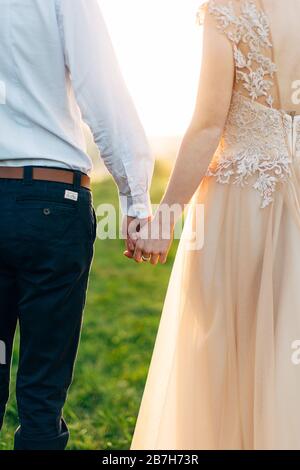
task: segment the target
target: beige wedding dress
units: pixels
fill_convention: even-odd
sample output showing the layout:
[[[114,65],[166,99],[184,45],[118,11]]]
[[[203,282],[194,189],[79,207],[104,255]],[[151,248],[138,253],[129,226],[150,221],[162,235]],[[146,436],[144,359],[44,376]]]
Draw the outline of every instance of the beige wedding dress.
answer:
[[[191,449],[300,449],[300,370],[295,341],[300,340],[300,115],[299,97],[300,77],[300,2],[294,0],[276,1],[216,1],[205,2],[198,15],[203,22],[205,15],[214,15],[216,28],[231,41],[235,64],[235,80],[230,109],[222,138],[205,177],[202,181],[188,215],[172,273],[132,443],[131,449]],[[196,227],[196,209],[199,202],[205,206],[204,247],[200,250],[190,250],[189,235]]]

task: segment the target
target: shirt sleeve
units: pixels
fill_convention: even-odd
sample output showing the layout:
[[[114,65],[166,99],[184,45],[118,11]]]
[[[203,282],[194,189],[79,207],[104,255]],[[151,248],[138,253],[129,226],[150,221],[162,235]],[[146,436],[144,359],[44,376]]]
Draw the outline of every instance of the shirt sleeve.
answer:
[[[151,206],[149,192],[154,166],[154,159],[132,100],[124,82],[106,26],[102,16],[98,0],[58,0],[58,20],[63,43],[66,66],[70,74],[75,95],[84,121],[90,128],[103,160],[108,170],[114,178],[119,190],[121,208],[123,213],[131,216],[143,218],[151,215]]]

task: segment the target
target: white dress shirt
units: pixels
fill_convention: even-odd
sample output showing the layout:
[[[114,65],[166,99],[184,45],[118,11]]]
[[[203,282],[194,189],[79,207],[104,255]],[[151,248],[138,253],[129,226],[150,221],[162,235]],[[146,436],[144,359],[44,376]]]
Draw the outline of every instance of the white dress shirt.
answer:
[[[82,118],[91,130],[106,166],[114,178],[119,190],[123,212],[129,215],[144,217],[150,215],[149,187],[153,171],[153,157],[132,101],[123,80],[97,0],[0,0],[0,166],[14,166],[35,165],[77,169],[89,175],[92,171],[92,162],[87,154],[85,140],[82,129]]]

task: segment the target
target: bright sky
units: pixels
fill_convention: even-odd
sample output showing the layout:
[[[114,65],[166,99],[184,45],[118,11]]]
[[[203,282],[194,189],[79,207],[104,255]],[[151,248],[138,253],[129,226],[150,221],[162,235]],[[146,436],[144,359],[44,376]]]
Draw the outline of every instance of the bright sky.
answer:
[[[201,30],[196,24],[196,14],[199,0],[99,0],[104,15],[108,26],[125,79],[136,105],[146,131],[149,136],[166,136],[181,135],[188,124],[193,110],[196,93],[200,67],[201,53]]]

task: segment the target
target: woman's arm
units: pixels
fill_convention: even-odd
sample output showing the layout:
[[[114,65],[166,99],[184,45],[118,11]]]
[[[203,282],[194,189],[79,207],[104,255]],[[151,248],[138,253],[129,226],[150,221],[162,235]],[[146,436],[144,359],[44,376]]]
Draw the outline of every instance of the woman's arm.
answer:
[[[234,61],[231,42],[217,29],[215,20],[211,15],[207,14],[204,22],[202,63],[198,93],[194,114],[190,125],[185,135],[165,194],[156,215],[148,228],[152,231],[149,239],[146,234],[147,226],[141,232],[140,239],[136,245],[135,260],[141,262],[142,253],[151,254],[151,262],[156,265],[158,261],[165,263],[170,246],[175,219],[167,227],[163,227],[165,233],[169,230],[170,235],[169,240],[161,239],[162,221],[158,214],[164,213],[159,209],[179,205],[183,208],[190,201],[205,174],[218,145],[225,125],[230,105],[234,80]]]
[[[231,100],[234,77],[234,63],[231,43],[216,27],[214,18],[207,14],[204,24],[202,65],[195,111],[190,125],[183,139],[175,165],[165,194],[161,203],[170,205],[177,204],[188,204],[205,174],[218,145],[225,125]]]

